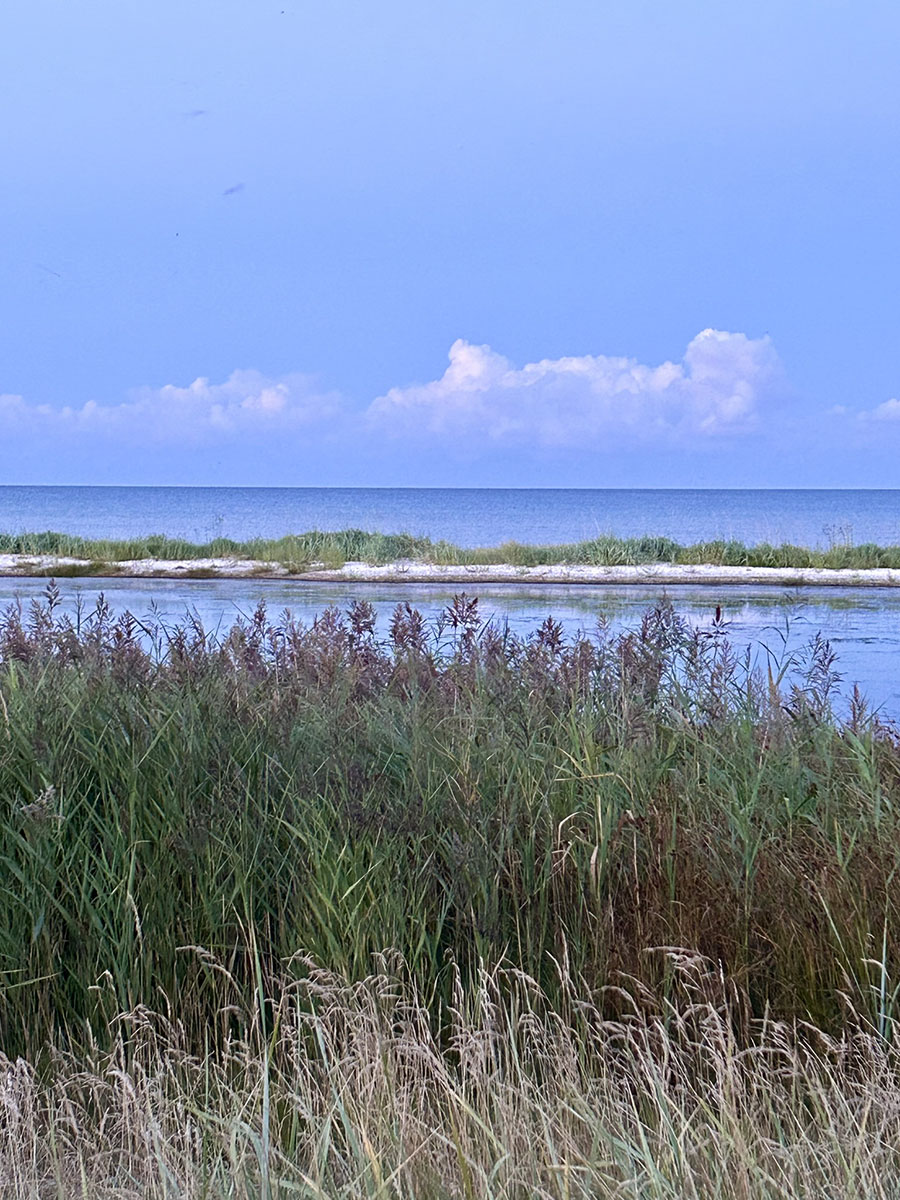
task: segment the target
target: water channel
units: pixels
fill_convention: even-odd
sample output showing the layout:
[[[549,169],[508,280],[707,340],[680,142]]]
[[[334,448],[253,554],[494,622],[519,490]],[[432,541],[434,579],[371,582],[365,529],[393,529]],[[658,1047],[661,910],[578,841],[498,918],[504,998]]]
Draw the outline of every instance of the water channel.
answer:
[[[693,626],[708,627],[721,606],[730,639],[738,650],[750,646],[755,663],[763,667],[799,650],[818,632],[830,640],[836,652],[845,695],[857,682],[872,705],[888,716],[900,719],[900,590],[884,588],[815,588],[670,586],[664,590],[645,586],[483,585],[476,590],[482,620],[492,619],[525,636],[551,614],[570,633],[593,630],[601,617],[615,629],[637,625],[644,611],[665,595]],[[239,615],[250,616],[259,601],[264,599],[271,619],[286,609],[307,624],[330,605],[344,609],[355,599],[368,599],[376,609],[379,633],[385,634],[393,607],[406,600],[430,618],[436,618],[461,588],[439,584],[305,583],[295,581],[94,579],[62,579],[63,612],[89,614],[102,590],[116,615],[127,610],[140,619],[152,614],[173,626],[194,612],[208,630],[223,633]],[[41,598],[47,579],[1,578],[0,606]]]

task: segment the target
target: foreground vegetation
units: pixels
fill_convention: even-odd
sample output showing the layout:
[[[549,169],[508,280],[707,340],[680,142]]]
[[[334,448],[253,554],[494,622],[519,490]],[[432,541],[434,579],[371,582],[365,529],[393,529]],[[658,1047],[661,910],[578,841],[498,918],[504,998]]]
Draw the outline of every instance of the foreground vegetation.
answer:
[[[880,568],[900,569],[900,547],[835,541],[826,549],[812,549],[786,544],[776,546],[765,543],[748,546],[739,541],[708,541],[685,546],[663,537],[618,538],[610,535],[562,545],[525,545],[511,541],[494,547],[466,548],[424,537],[349,530],[334,532],[311,531],[278,539],[258,539],[242,542],[220,537],[203,544],[159,536],[128,540],[91,540],[59,533],[0,534],[0,554],[49,555],[79,558],[98,567],[135,559],[192,560],[207,558],[238,558],[283,565],[292,571],[301,571],[315,564],[334,569],[351,560],[383,565],[401,558],[446,565],[510,564],[518,566],[565,565],[621,566],[661,563],[696,565],[857,569]]]
[[[367,603],[307,625],[259,611],[216,640],[194,621],[175,629],[113,616],[104,603],[73,629],[51,584],[44,602],[0,621],[0,1042],[0,1174],[4,1196],[162,1196],[894,1196],[900,1154],[897,1042],[900,736],[855,697],[843,722],[831,710],[839,675],[828,643],[814,638],[803,657],[755,675],[732,653],[722,624],[694,633],[664,604],[631,632],[568,639],[551,619],[527,641],[481,623],[476,601],[459,596],[434,627],[400,605],[382,643]]]
[[[111,1051],[57,1056],[43,1077],[23,1062],[0,1066],[0,1176],[4,1200],[62,1197],[84,1200],[206,1200],[210,1198],[412,1198],[625,1200],[751,1200],[895,1200],[900,1172],[900,1073],[896,1053],[871,1030],[850,1025],[838,1040],[773,1022],[749,1024],[743,999],[704,962],[671,953],[670,1003],[634,990],[627,1011],[614,1023],[569,980],[552,1007],[528,978],[513,972],[485,973],[446,1010],[440,1036],[418,990],[395,969],[352,986],[318,971],[303,988],[278,993],[271,1032],[256,1023],[215,1057],[190,1054],[178,1023],[140,1011],[122,1020]]]

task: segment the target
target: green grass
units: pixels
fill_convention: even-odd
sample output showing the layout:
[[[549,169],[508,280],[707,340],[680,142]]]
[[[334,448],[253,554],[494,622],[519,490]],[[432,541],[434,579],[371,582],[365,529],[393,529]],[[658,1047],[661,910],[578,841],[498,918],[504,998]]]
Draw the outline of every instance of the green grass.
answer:
[[[75,557],[108,564],[133,559],[158,558],[163,560],[229,557],[281,564],[296,572],[315,564],[338,568],[347,560],[381,564],[405,558],[437,564],[466,565],[507,563],[520,566],[536,566],[560,563],[611,566],[659,563],[763,567],[900,568],[900,546],[836,543],[818,550],[786,544],[776,546],[765,543],[748,546],[738,541],[711,541],[685,546],[663,537],[620,538],[607,536],[561,545],[525,545],[511,541],[495,547],[464,548],[425,537],[349,530],[334,532],[311,531],[276,539],[256,539],[240,543],[223,537],[199,544],[158,535],[134,540],[90,540],[58,533],[0,534],[0,553]]]
[[[803,690],[779,698],[772,681],[747,677],[721,638],[693,635],[668,608],[655,609],[631,635],[568,643],[552,621],[527,643],[479,626],[476,608],[460,598],[431,632],[413,611],[398,608],[389,645],[375,643],[368,606],[330,613],[310,628],[257,616],[214,643],[197,627],[151,630],[157,649],[148,653],[136,623],[101,612],[75,632],[56,610],[53,588],[48,605],[4,618],[0,641],[0,1046],[33,1052],[49,1038],[73,1035],[121,1010],[176,1002],[188,1035],[202,1045],[222,1035],[221,1006],[253,995],[259,970],[276,978],[299,951],[349,979],[362,979],[385,948],[400,952],[430,1005],[450,1001],[449,961],[470,977],[480,961],[505,962],[531,975],[552,997],[561,961],[593,990],[621,971],[658,984],[646,946],[681,944],[708,956],[741,983],[756,1011],[839,1026],[844,994],[875,1015],[877,960],[883,964],[882,1020],[900,980],[900,928],[895,873],[900,862],[900,743],[893,732],[856,708],[851,726],[835,721],[827,704],[835,673],[826,643],[812,645]],[[232,984],[202,967],[182,946],[203,946],[227,967]]]
[[[900,1159],[900,1040],[896,1035],[900,973],[900,734],[853,698],[846,721],[833,715],[837,663],[821,638],[764,678],[747,672],[718,628],[695,634],[664,604],[629,632],[568,639],[551,619],[526,641],[480,623],[477,602],[458,596],[433,627],[401,604],[382,643],[367,603],[325,613],[311,627],[258,612],[215,639],[193,620],[178,628],[114,617],[103,600],[73,628],[51,583],[44,601],[0,617],[0,1178],[9,1197],[413,1197],[531,1197],[893,1197]]]

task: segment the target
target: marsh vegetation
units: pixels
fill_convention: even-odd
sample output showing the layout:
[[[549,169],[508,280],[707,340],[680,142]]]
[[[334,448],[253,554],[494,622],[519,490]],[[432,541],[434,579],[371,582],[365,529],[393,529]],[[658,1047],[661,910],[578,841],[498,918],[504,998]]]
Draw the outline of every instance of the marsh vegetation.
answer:
[[[525,640],[481,621],[477,601],[460,595],[433,624],[401,604],[383,642],[365,601],[305,624],[260,609],[215,638],[195,620],[175,627],[112,614],[104,601],[73,624],[51,584],[43,600],[0,621],[0,1118],[0,1171],[5,1195],[498,1197],[891,1195],[900,1159],[897,1043],[900,734],[854,697],[845,720],[832,712],[839,668],[827,641],[811,639],[788,687],[785,663],[761,675],[733,652],[722,624],[694,631],[666,604],[651,609],[635,629],[567,637],[552,619]]]

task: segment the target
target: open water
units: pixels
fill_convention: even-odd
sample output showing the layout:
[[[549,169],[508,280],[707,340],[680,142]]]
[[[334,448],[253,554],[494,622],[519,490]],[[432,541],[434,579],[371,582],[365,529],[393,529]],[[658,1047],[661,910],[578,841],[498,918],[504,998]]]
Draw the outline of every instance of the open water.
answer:
[[[766,671],[770,664],[776,674],[795,655],[802,659],[805,645],[820,631],[837,653],[844,703],[855,683],[884,715],[900,720],[900,589],[870,588],[785,589],[759,586],[718,588],[688,585],[667,588],[513,584],[478,587],[480,618],[495,621],[526,637],[550,614],[570,633],[593,631],[601,618],[614,630],[637,626],[645,610],[667,596],[681,615],[698,628],[711,628],[717,605],[722,609],[730,642],[742,652],[749,647],[754,664]],[[386,636],[391,613],[398,602],[408,602],[435,620],[460,589],[437,584],[357,583],[308,583],[297,581],[233,580],[156,580],[152,579],[60,579],[65,612],[88,616],[102,590],[116,614],[128,610],[139,619],[151,615],[169,625],[180,623],[189,611],[198,615],[208,631],[222,633],[240,616],[249,617],[261,599],[265,601],[270,619],[277,619],[284,609],[308,624],[329,605],[345,609],[353,599],[366,598],[376,607],[379,634]],[[47,579],[0,578],[0,607],[20,601],[25,609],[46,590]]]
[[[272,538],[305,531],[356,528],[387,533],[402,532],[446,539],[462,546],[494,545],[509,540],[531,543],[564,543],[610,533],[620,536],[661,535],[686,543],[719,538],[816,546],[845,541],[900,544],[900,490],[733,490],[298,488],[66,487],[0,486],[0,532],[55,530],[90,537],[127,538],[157,533],[203,542],[220,535],[242,541],[258,536]]]

